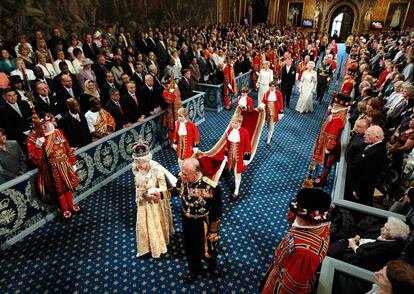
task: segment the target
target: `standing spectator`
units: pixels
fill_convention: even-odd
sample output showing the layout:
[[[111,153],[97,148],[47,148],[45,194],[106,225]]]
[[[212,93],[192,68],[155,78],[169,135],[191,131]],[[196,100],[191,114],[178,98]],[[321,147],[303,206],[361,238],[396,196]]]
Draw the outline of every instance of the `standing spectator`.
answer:
[[[85,89],[85,81],[88,80],[92,81],[96,84],[97,83],[97,79],[95,74],[93,70],[92,71],[91,66],[93,63],[90,59],[86,58],[82,63],[83,69],[79,72],[77,76],[78,80],[79,86],[83,92]]]
[[[200,81],[201,77],[201,75],[198,63],[196,57],[193,57],[190,65],[189,66],[190,71],[191,75],[190,83],[193,90],[195,90],[197,85]]]
[[[9,88],[4,90],[3,91],[3,97],[6,103],[0,106],[0,128],[3,128],[6,132],[9,140],[16,140],[19,144],[24,153],[27,153],[26,142],[26,136],[23,132],[30,131],[30,122],[29,120],[32,115],[32,111],[29,105],[29,103],[23,100],[21,101],[17,101],[17,95],[15,91]]]
[[[366,131],[364,137],[364,142],[368,145],[361,152],[356,155],[352,165],[348,166],[346,178],[345,199],[367,205],[372,206],[373,194],[378,176],[384,165],[386,158],[386,150],[384,141],[384,134],[382,128],[378,126],[371,126]]]
[[[68,64],[67,66],[66,62],[61,62],[58,64],[60,71],[60,73],[55,76],[54,79],[54,83],[57,89],[57,90],[64,86],[61,84],[62,79],[62,75],[68,75],[71,79],[74,85],[78,86],[78,81],[76,75],[70,72],[69,69]]]
[[[329,222],[331,218],[331,199],[330,195],[320,189],[301,189],[294,200],[292,200],[289,206],[289,214],[291,227],[288,233],[280,242],[276,249],[275,256],[261,284],[260,289],[261,293],[265,294],[276,293],[310,293],[315,290],[313,281],[316,277],[317,270],[327,253],[330,240],[330,235]]]
[[[40,55],[38,55],[38,63],[39,64],[35,65],[41,68],[43,72],[45,77],[49,79],[53,79],[56,75],[55,70],[52,64],[47,62],[46,56],[42,54]]]
[[[119,90],[115,88],[111,88],[109,91],[110,99],[108,100],[104,106],[105,110],[106,110],[111,114],[115,121],[116,129],[115,128],[116,131],[122,129],[122,128],[131,126],[132,124],[129,122],[122,105],[120,103],[120,94]]]
[[[52,64],[53,64],[54,60],[51,51],[47,48],[46,41],[43,39],[39,39],[41,40],[37,40],[37,43],[36,56],[39,61],[40,56],[45,56],[46,58],[46,62]]]
[[[122,67],[121,66],[121,57],[118,56],[114,56],[112,60],[113,61],[113,65],[111,69],[112,73],[113,73],[116,85],[119,86],[122,84],[121,77],[121,76],[124,72]]]
[[[104,55],[98,55],[96,58],[96,63],[92,66],[94,74],[95,72],[97,82],[99,89],[105,82],[105,75],[107,71],[111,69],[112,65],[112,60],[111,62],[107,62]]]
[[[114,76],[112,72],[111,71],[107,71],[105,74],[105,83],[99,88],[101,89],[100,96],[101,103],[104,105],[110,100],[110,96],[109,91],[112,89],[118,89],[114,82]]]
[[[73,69],[74,67],[75,74],[79,74],[79,73],[83,68],[82,64],[84,59],[83,53],[82,53],[81,49],[77,48],[74,48],[73,52],[73,57],[74,57],[72,61]]]
[[[71,147],[75,148],[75,149],[83,147],[92,142],[91,136],[85,116],[81,112],[79,102],[74,98],[70,98],[66,100],[66,104],[69,111],[63,115],[63,116],[58,122],[58,128],[63,131]]]
[[[178,84],[181,96],[181,100],[184,101],[187,99],[191,98],[193,95],[193,94],[190,82],[191,80],[191,73],[189,69],[185,69],[182,71],[182,75],[183,75]]]
[[[14,60],[7,49],[2,49],[1,52],[0,67],[0,71],[5,73],[8,75],[14,70],[16,69],[16,65]]]
[[[144,70],[143,64],[141,62],[137,62],[135,65],[135,69],[133,73],[131,79],[135,82],[136,86],[138,89],[142,87],[145,83]]]
[[[139,103],[138,98],[136,95],[136,86],[134,82],[129,80],[126,84],[126,89],[127,91],[121,99],[121,104],[128,121],[129,123],[143,122],[145,118],[144,109],[143,111],[143,106]]]
[[[36,92],[35,97],[34,104],[36,111],[36,113],[51,113],[56,116],[59,112],[58,104],[54,96],[51,95],[48,88],[47,84],[43,82],[40,82],[36,84],[35,88]]]
[[[352,132],[351,131],[351,136],[345,152],[345,159],[348,165],[352,165],[356,155],[362,151],[365,148],[366,144],[364,140],[364,138],[365,132],[370,125],[370,121],[365,118],[361,118],[363,119],[358,119],[355,124],[355,126]]]
[[[0,128],[0,185],[17,177],[25,173],[27,169],[25,156],[17,141],[13,140],[7,140],[6,133],[4,129]]]
[[[74,84],[70,75],[64,74],[62,76],[61,74],[60,87],[56,93],[56,98],[58,103],[59,113],[63,114],[67,112],[68,111],[66,101],[70,98],[74,98],[79,101],[80,101],[81,98],[80,91],[76,84]]]
[[[207,61],[205,57],[205,53],[203,49],[202,51],[201,49],[200,56],[197,60],[199,66],[200,76],[201,76],[200,81],[203,83],[205,83],[209,81],[209,74],[208,70]]]
[[[75,74],[75,71],[72,64],[70,60],[65,59],[65,56],[63,50],[60,50],[56,52],[57,58],[53,63],[55,70],[56,74],[60,74],[61,70],[60,62],[64,62],[67,64],[68,68],[69,71],[73,74]]]
[[[86,34],[84,39],[82,48],[84,57],[88,58],[94,61],[95,60],[97,55],[98,55],[98,48],[95,42],[93,42],[92,35],[90,34]]]
[[[61,35],[60,29],[55,27],[55,28],[52,29],[52,37],[49,41],[49,45],[48,48],[50,49],[53,56],[55,58],[57,57],[57,53],[60,51],[65,52],[67,51],[68,46],[67,42]]]
[[[145,85],[140,88],[137,93],[139,98],[139,105],[141,108],[145,117],[148,117],[157,113],[161,110],[162,100],[162,96],[160,96],[158,92],[154,89],[154,81],[152,75],[145,75]]]
[[[16,58],[15,62],[16,64],[16,70],[12,71],[9,76],[18,75],[23,81],[23,85],[25,90],[27,91],[31,91],[33,87],[36,78],[32,70],[31,69],[27,69],[25,64],[23,60],[20,58]]]
[[[161,33],[158,35],[157,52],[157,56],[158,62],[160,69],[161,72],[163,72],[169,61],[169,56],[166,45],[164,41],[164,38],[162,34]]]
[[[90,106],[91,104],[90,111],[86,112],[85,116],[92,139],[92,141],[95,141],[114,132],[115,130],[115,122],[111,114],[102,108],[101,109],[101,104],[99,98],[93,97],[90,100]]]
[[[96,87],[96,83],[90,80],[86,80],[84,84],[84,91],[80,96],[80,101],[79,99],[81,109],[83,113],[85,113],[89,110],[91,106],[90,101],[91,98],[96,98],[100,101],[100,95]]]

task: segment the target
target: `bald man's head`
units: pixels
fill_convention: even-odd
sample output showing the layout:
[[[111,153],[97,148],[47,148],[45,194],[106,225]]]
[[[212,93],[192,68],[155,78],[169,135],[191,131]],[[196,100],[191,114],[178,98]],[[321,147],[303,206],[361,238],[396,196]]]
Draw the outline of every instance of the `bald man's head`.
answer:
[[[79,114],[80,112],[80,105],[78,101],[74,98],[69,98],[68,100],[67,98],[66,104],[68,108],[72,114]]]
[[[364,142],[368,144],[372,144],[380,142],[384,139],[384,133],[381,127],[375,125],[368,128],[365,132],[364,138]]]

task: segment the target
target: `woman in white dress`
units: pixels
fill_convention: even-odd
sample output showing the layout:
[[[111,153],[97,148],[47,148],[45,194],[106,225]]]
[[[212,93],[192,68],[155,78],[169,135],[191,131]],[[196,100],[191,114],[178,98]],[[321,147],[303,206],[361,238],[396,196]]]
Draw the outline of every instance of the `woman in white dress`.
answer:
[[[312,98],[316,91],[317,79],[317,74],[315,70],[314,71],[315,63],[311,61],[307,65],[307,70],[304,71],[301,78],[299,86],[299,91],[300,95],[295,110],[301,113],[306,112],[313,112],[313,103]]]
[[[138,143],[133,146],[133,156],[134,162],[132,168],[135,180],[137,211],[136,231],[137,249],[137,257],[142,256],[150,252],[153,258],[158,258],[167,252],[167,246],[173,233],[173,223],[172,214],[169,197],[165,198],[161,197],[161,193],[166,194],[167,188],[165,174],[162,167],[159,163],[152,161],[152,155],[148,145],[144,143]]]
[[[260,71],[257,82],[258,92],[258,101],[257,105],[261,103],[264,94],[268,91],[269,87],[269,83],[273,81],[273,72],[270,68],[270,62],[265,60],[264,64],[264,68],[260,70]]]

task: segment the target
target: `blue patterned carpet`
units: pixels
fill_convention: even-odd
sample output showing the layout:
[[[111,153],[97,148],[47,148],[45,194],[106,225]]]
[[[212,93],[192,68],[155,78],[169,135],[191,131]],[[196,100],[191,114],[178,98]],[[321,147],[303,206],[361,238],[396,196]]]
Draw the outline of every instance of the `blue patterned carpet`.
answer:
[[[136,258],[135,228],[136,212],[134,189],[132,175],[128,172],[81,202],[83,213],[74,217],[68,224],[54,220],[6,251],[1,252],[0,279],[0,293],[221,293],[255,293],[272,257],[275,246],[287,230],[286,215],[288,202],[302,186],[310,162],[312,148],[325,114],[331,95],[326,95],[322,106],[314,102],[315,111],[309,114],[299,114],[291,108],[285,111],[286,115],[276,127],[271,146],[266,146],[267,127],[263,132],[255,159],[243,175],[240,199],[235,203],[229,202],[233,178],[221,180],[224,214],[222,221],[221,244],[230,262],[219,255],[219,265],[223,274],[221,278],[206,276],[189,286],[181,282],[187,271],[186,261],[184,253],[179,203],[177,199],[172,200],[175,232],[167,254],[158,259],[146,257]],[[206,150],[212,146],[223,132],[233,113],[224,111],[220,113],[206,113],[206,122],[199,126],[201,134],[201,150]],[[162,149],[154,158],[174,173],[178,172],[175,155],[172,149]],[[296,105],[297,97],[296,92],[290,107]],[[330,184],[334,180],[331,171]]]

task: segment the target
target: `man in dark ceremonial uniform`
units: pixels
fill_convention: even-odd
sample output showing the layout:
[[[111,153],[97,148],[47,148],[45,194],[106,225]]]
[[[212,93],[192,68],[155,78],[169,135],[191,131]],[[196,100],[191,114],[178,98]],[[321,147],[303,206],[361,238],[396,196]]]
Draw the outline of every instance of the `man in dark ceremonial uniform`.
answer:
[[[192,158],[184,159],[181,169],[181,175],[176,185],[182,205],[182,219],[185,247],[189,270],[189,274],[184,279],[184,283],[193,283],[202,272],[202,265],[201,261],[204,260],[208,263],[208,269],[213,272],[216,267],[216,259],[217,253],[211,245],[213,242],[217,241],[220,221],[222,215],[221,196],[220,190],[215,182],[201,173],[199,160]]]
[[[325,93],[330,81],[332,78],[333,72],[332,67],[329,61],[327,56],[326,55],[323,59],[322,64],[321,62],[318,66],[317,73],[317,95],[316,99],[320,102],[318,103],[321,104]]]

